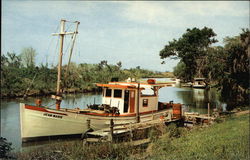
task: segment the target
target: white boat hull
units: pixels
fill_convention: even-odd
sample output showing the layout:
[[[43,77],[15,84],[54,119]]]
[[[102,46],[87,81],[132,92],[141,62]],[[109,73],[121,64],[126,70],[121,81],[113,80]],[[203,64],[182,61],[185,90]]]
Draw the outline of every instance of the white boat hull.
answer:
[[[22,141],[26,141],[39,138],[51,136],[57,136],[81,134],[85,133],[88,129],[88,120],[90,120],[90,128],[96,130],[106,128],[110,126],[110,119],[113,119],[115,124],[121,124],[136,123],[136,115],[130,116],[123,115],[117,116],[107,116],[103,115],[103,116],[84,114],[75,113],[58,110],[44,108],[27,105],[20,103],[20,113],[21,131],[21,135]],[[162,111],[143,114],[140,117],[141,122],[148,121],[155,119],[159,119],[162,115],[166,116],[167,113],[170,120],[172,115],[172,110],[162,110]]]

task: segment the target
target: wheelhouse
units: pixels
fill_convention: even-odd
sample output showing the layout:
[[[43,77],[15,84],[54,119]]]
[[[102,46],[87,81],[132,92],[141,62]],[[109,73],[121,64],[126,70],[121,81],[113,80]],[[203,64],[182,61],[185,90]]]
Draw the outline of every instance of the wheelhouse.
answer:
[[[142,113],[149,112],[153,112],[158,110],[158,90],[164,85],[159,84],[137,83],[133,82],[127,83],[129,82],[111,82],[107,84],[98,84],[96,85],[103,88],[102,99],[102,104],[109,105],[110,107],[114,107],[118,108],[120,114],[124,114],[129,113],[127,114],[136,113],[137,111],[137,105],[139,105],[139,112]]]

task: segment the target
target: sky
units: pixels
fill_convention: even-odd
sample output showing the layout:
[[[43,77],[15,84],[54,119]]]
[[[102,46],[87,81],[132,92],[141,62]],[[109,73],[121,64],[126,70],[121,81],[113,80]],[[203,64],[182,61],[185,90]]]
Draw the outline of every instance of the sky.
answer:
[[[37,65],[48,62],[49,64],[56,65],[58,58],[58,37],[51,34],[59,31],[59,24],[61,19],[65,19],[69,21],[80,21],[79,29],[72,59],[74,63],[98,63],[103,60],[107,60],[109,64],[115,64],[121,60],[123,68],[130,68],[138,66],[142,68],[157,71],[173,71],[173,67],[178,63],[179,60],[165,59],[166,64],[161,64],[159,53],[169,41],[180,38],[186,31],[187,28],[197,27],[201,29],[206,26],[213,29],[219,42],[215,45],[223,45],[223,38],[240,35],[242,28],[249,28],[249,1],[153,1],[26,1],[2,0],[2,9],[1,54],[5,54],[8,52],[13,52],[20,54],[25,47],[31,47],[35,49],[37,53],[36,60]],[[63,63],[67,63],[69,43],[72,37],[66,36]],[[73,31],[74,27],[72,23],[66,25],[67,31]]]

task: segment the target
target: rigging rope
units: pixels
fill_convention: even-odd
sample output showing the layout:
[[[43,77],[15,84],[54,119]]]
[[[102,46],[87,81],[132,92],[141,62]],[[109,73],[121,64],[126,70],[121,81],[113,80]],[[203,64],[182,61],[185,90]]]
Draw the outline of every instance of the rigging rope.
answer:
[[[37,71],[34,77],[33,77],[32,81],[29,86],[26,90],[25,94],[24,94],[23,98],[26,98],[28,92],[36,77],[38,73]]]
[[[64,77],[64,82],[62,88],[63,89],[65,89],[67,85],[67,80],[68,72],[70,63],[70,59],[69,62],[68,62]],[[73,44],[73,38],[71,38],[71,42],[69,43],[67,48],[65,52],[66,53],[68,53],[68,50],[71,43]],[[69,54],[70,54],[70,53],[69,52]],[[70,55],[69,56],[70,58]]]
[[[68,53],[68,48],[69,50],[70,45],[73,41],[73,39],[71,39],[71,42],[69,42],[67,47],[65,51],[65,53]],[[65,40],[66,42],[66,38],[65,36]]]
[[[46,51],[46,55],[44,57],[46,57],[46,65],[48,63],[48,59],[47,59],[49,51],[51,47],[53,39],[53,35],[50,39],[50,41],[48,47]],[[59,25],[57,25],[54,32],[55,32],[59,29]],[[43,63],[44,59],[43,57],[43,61],[42,61]]]
[[[68,24],[67,27],[65,30],[65,32],[66,32],[71,29],[74,24],[72,22],[69,26]]]
[[[58,49],[59,37],[58,35],[56,46],[55,49],[54,53],[55,52],[56,53]],[[56,56],[53,56],[52,64],[54,61]],[[56,54],[55,53],[55,55],[56,55]],[[53,64],[52,65],[53,67]]]

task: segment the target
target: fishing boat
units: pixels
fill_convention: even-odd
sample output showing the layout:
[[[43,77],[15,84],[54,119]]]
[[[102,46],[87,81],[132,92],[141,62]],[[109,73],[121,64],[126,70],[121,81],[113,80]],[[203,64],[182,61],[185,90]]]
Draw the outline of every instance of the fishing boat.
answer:
[[[170,85],[166,84],[157,84],[154,79],[150,79],[143,83],[134,80],[119,82],[115,80],[106,84],[96,83],[97,86],[102,88],[102,104],[94,104],[87,106],[80,106],[79,108],[69,109],[70,107],[61,107],[62,96],[61,85],[62,52],[63,38],[66,34],[73,34],[74,38],[77,33],[77,29],[79,22],[76,22],[76,31],[71,33],[66,33],[64,30],[65,20],[61,20],[61,32],[58,34],[61,38],[61,45],[59,53],[58,78],[57,83],[57,94],[51,97],[56,100],[55,109],[43,106],[41,100],[36,100],[36,105],[32,105],[21,103],[20,106],[20,119],[21,137],[23,142],[46,137],[76,135],[81,135],[86,132],[91,128],[91,130],[97,130],[109,127],[111,118],[115,125],[120,125],[132,123],[136,123],[149,121],[162,118],[163,117],[169,120],[180,119],[182,112],[181,104],[175,104],[172,102],[158,102],[159,93],[159,89]]]
[[[192,88],[206,88],[207,85],[205,81],[205,78],[194,78],[194,81],[192,86],[194,87]]]

